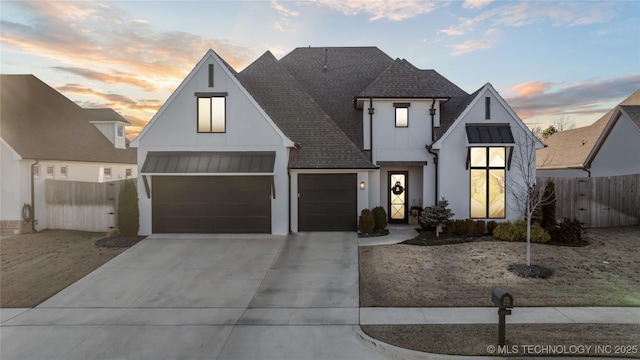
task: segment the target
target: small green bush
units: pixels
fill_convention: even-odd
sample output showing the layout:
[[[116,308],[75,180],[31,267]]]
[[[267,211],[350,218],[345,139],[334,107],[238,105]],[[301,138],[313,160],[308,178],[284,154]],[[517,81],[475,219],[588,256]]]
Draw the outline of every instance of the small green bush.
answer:
[[[497,221],[491,220],[489,222],[488,220],[486,227],[487,227],[487,232],[490,234],[488,235],[493,235],[494,230],[498,225]]]
[[[509,221],[503,222],[497,225],[493,232],[493,237],[500,240],[510,241],[525,242],[527,241],[526,220],[520,219],[513,222]],[[531,243],[547,243],[550,239],[550,235],[537,223],[531,223]]]
[[[375,230],[383,230],[386,228],[387,224],[387,216],[386,212],[384,208],[380,206],[379,206],[372,209],[372,212],[374,219],[375,226],[374,227]]]
[[[120,189],[118,200],[117,220],[119,232],[126,236],[137,236],[139,228],[139,219],[138,196],[135,180],[126,180]]]
[[[358,220],[358,229],[360,233],[367,234],[372,233],[375,227],[375,222],[374,217],[372,213],[369,209],[363,209],[360,216]]]
[[[553,242],[562,244],[573,245],[579,245],[584,243],[582,236],[582,230],[583,230],[581,222],[575,218],[572,220],[568,218],[564,217],[560,223],[553,229],[550,235]]]

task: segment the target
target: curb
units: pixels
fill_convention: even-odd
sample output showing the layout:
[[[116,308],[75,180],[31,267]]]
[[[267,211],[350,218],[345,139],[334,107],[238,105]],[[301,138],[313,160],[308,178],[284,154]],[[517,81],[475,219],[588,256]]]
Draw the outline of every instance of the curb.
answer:
[[[358,324],[355,328],[356,338],[366,346],[391,358],[391,359],[402,360],[450,360],[457,359],[480,360],[498,360],[503,358],[490,356],[473,356],[451,355],[429,353],[407,349],[386,343],[371,337],[365,333]]]

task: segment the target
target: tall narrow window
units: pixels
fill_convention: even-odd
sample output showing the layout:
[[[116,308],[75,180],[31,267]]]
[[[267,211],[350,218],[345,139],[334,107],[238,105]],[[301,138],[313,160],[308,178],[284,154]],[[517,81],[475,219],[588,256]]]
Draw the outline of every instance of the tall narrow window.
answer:
[[[35,177],[39,177],[40,175],[40,165],[33,165],[33,173]]]
[[[505,167],[505,147],[471,147],[470,152],[470,218],[503,218],[506,216],[505,209],[505,178],[506,174]]]
[[[198,97],[198,132],[203,133],[224,133],[226,130],[226,97]]]
[[[410,103],[394,103],[395,111],[395,126],[398,127],[408,127],[408,112],[410,105]]]
[[[52,165],[48,165],[46,169],[46,176],[49,177],[53,177],[54,175],[54,166]]]
[[[64,178],[66,178],[68,174],[67,169],[68,169],[67,166],[61,166],[60,169],[60,176]]]

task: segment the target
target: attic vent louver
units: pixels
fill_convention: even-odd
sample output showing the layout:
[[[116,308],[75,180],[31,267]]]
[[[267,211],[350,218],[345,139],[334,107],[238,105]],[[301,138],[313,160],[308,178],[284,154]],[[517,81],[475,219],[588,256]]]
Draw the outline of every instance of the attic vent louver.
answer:
[[[324,63],[323,72],[326,72],[328,70],[327,63],[327,57],[328,49],[325,48],[325,56]]]

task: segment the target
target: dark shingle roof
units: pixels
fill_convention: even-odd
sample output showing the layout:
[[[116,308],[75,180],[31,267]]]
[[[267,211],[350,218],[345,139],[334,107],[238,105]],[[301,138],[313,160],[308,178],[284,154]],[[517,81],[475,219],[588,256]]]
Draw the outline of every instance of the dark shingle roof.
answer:
[[[467,95],[464,91],[435,71],[433,70],[420,70],[405,60],[396,59],[392,64],[369,85],[359,96],[365,98],[371,97],[376,98],[448,98],[457,95]]]
[[[354,108],[353,99],[359,94],[386,69],[393,63],[393,59],[376,47],[310,47],[306,48],[297,48],[278,61],[297,81],[302,87],[343,131],[360,150],[362,147],[362,113]]]
[[[623,105],[619,107],[627,114],[627,115],[634,124],[640,129],[640,105]]]
[[[292,149],[289,162],[290,168],[375,168],[372,163],[332,120],[318,103],[307,93],[303,87],[271,53],[267,52],[237,75],[242,84],[290,139],[300,145],[298,149]]]
[[[30,75],[0,75],[0,103],[2,104],[0,112],[0,136],[23,158],[29,159],[121,163],[136,164],[136,149],[118,149],[89,121],[97,119],[92,117],[93,112],[82,108],[34,76]]]

